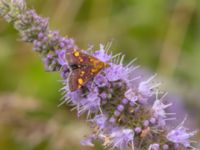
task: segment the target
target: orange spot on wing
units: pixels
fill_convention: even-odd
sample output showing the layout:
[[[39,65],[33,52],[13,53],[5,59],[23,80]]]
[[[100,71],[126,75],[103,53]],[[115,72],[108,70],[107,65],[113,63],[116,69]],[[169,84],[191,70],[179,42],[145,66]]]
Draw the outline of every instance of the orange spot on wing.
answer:
[[[84,82],[82,78],[79,78],[78,81],[79,85],[83,85],[83,81]]]
[[[85,71],[81,71],[80,75],[81,74],[82,77],[85,73]]]
[[[79,55],[80,57],[80,54],[77,50],[75,53],[74,51],[74,56],[78,57]]]

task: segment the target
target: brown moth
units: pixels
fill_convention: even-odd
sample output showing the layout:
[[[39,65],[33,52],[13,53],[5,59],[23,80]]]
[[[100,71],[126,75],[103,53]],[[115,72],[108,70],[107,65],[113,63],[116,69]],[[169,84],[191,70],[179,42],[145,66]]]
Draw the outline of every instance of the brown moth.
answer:
[[[83,86],[91,79],[95,77],[101,70],[109,66],[107,63],[103,62],[97,58],[94,57],[79,50],[75,49],[73,49],[73,50],[67,53],[66,54],[66,59],[70,68],[70,74],[68,80],[69,87],[70,91],[74,91],[81,88]]]

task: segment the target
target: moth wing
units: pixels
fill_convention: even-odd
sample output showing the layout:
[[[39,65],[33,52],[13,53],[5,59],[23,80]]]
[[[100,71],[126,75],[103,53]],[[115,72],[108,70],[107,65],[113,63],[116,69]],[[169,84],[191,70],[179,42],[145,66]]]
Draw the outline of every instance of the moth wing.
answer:
[[[97,58],[94,57],[89,54],[87,54],[83,52],[79,51],[79,57],[80,59],[78,60],[81,60],[81,63],[79,63],[85,66],[86,66],[97,67],[93,65],[98,65],[103,64],[103,62]]]
[[[89,76],[90,70],[89,72],[88,68],[83,68],[85,67],[78,69],[71,71],[71,72],[68,78],[68,83],[70,91],[74,91],[80,88],[86,84],[86,82],[88,82],[90,75]]]
[[[71,71],[68,78],[68,84],[70,91],[74,91],[78,89],[79,89],[78,78],[79,78],[79,74],[80,70],[78,69]]]
[[[66,59],[68,63],[69,66],[74,65],[74,64],[79,65],[81,63],[79,59],[80,58],[74,55],[75,51],[71,51],[67,53],[66,54]],[[77,50],[77,52],[78,52],[78,51]]]
[[[83,86],[90,80],[94,77],[96,76],[96,75],[100,70],[97,71],[93,73],[92,71],[93,67],[91,66],[85,66],[83,67],[78,69],[72,70],[68,78],[68,83],[70,91],[74,91],[82,87]]]
[[[106,67],[106,64],[97,58],[94,57],[79,50],[73,50],[75,51],[71,51],[67,53],[66,54],[66,58],[69,66],[76,64],[77,65],[86,66],[84,67],[90,66],[99,70],[100,70],[105,67]]]
[[[108,64],[107,64],[92,56],[84,53],[80,51],[76,50],[66,54],[66,58],[68,62],[68,65],[78,65],[79,67],[75,69],[71,69],[71,72],[68,79],[69,87],[71,91],[74,91],[80,88],[86,84],[90,79],[96,76],[103,68],[108,67]]]

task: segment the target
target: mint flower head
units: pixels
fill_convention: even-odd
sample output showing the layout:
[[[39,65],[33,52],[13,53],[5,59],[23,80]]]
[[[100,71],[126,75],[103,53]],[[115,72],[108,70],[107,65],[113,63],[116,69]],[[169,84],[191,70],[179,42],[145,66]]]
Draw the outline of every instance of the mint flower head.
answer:
[[[187,133],[184,127],[179,128],[177,131],[173,130],[170,131],[167,127],[168,121],[175,119],[175,113],[168,112],[168,108],[174,104],[164,102],[164,97],[168,94],[160,92],[158,88],[159,84],[153,82],[155,75],[147,79],[143,80],[138,76],[134,76],[136,66],[127,65],[123,65],[123,61],[124,57],[119,55],[117,57],[109,55],[102,45],[100,45],[100,49],[90,54],[91,55],[109,64],[109,67],[104,69],[81,88],[75,91],[71,92],[68,86],[68,79],[64,80],[65,85],[63,89],[66,93],[65,97],[65,101],[73,105],[77,110],[79,116],[84,113],[86,113],[88,117],[87,119],[90,125],[93,129],[93,133],[80,143],[84,144],[82,145],[95,146],[91,143],[95,140],[101,141],[106,148],[115,148],[120,150],[139,149],[157,150],[162,149],[178,149],[176,150],[189,149],[192,147],[190,138],[194,136],[198,132]],[[176,135],[176,133],[180,133],[180,135]],[[67,64],[67,61],[62,64]],[[155,101],[152,103],[152,98]]]
[[[58,31],[50,31],[48,24],[48,19],[41,17],[33,10],[27,9],[24,1],[20,0],[0,0],[0,15],[6,19],[6,21],[13,23],[14,27],[19,31],[22,41],[32,43],[33,45],[33,50],[41,55],[46,70],[60,72],[63,84],[64,100],[62,104],[67,103],[77,110],[77,117],[85,113],[87,117],[86,120],[93,131],[86,139],[81,141],[82,145],[94,146],[93,142],[97,140],[101,142],[105,149],[132,150],[183,150],[194,149],[192,138],[198,133],[195,131],[188,132],[187,128],[183,126],[184,121],[178,127],[171,130],[169,127],[169,120],[173,121],[176,117],[174,112],[169,112],[169,108],[173,106],[173,102],[165,102],[164,96],[168,95],[159,89],[160,83],[155,82],[156,74],[148,78],[144,79],[137,75],[136,70],[138,66],[134,64],[134,59],[126,66],[123,61],[125,56],[120,54],[114,55],[108,53],[108,49],[101,44],[99,50],[88,51],[82,50],[77,47],[73,39],[61,36]]]

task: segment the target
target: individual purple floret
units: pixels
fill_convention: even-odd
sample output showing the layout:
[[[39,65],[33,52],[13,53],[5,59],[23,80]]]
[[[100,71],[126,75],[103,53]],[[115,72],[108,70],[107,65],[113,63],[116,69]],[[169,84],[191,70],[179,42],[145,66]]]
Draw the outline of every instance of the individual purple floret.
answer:
[[[94,147],[93,141],[97,138],[96,137],[95,135],[92,135],[86,138],[80,142],[81,144],[82,145],[87,146]]]
[[[175,119],[173,118],[168,117],[176,114],[174,113],[170,113],[166,112],[166,109],[171,106],[172,106],[172,103],[166,104],[163,103],[162,100],[165,95],[160,99],[155,98],[157,99],[155,100],[152,107],[153,117],[158,120],[158,124],[162,126],[165,126],[166,125],[166,121],[169,120]]]
[[[156,144],[151,144],[148,149],[149,150],[159,150],[160,149],[160,145],[155,143]]]
[[[141,133],[142,129],[140,127],[136,127],[135,130],[136,133]]]
[[[122,150],[134,149],[134,133],[132,129],[115,128],[114,128],[111,133],[110,137],[111,139],[108,146],[110,146],[112,148],[116,148]]]
[[[103,61],[104,62],[108,62],[111,58],[113,56],[106,54],[108,53],[105,53],[104,45],[102,44],[100,44],[100,49],[93,53],[93,56]]]
[[[98,87],[102,87],[109,86],[109,84],[108,79],[104,76],[100,74],[98,75],[96,75],[95,79],[94,77],[94,82]]]
[[[186,121],[186,117],[180,125],[179,125],[174,129],[170,131],[167,135],[167,139],[172,142],[177,144],[181,144],[185,147],[190,148],[194,148],[191,145],[191,143],[190,138],[197,134],[197,131],[193,131],[191,132],[187,131],[190,129],[188,129],[183,126],[185,121]]]
[[[162,150],[168,150],[169,148],[170,147],[166,144],[164,144],[162,148],[164,149]]]

